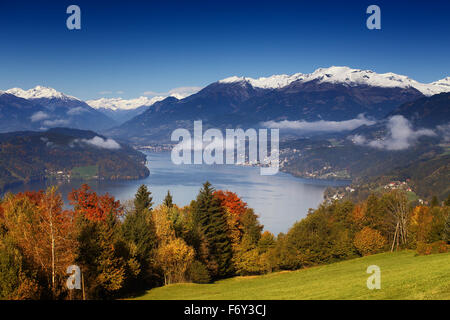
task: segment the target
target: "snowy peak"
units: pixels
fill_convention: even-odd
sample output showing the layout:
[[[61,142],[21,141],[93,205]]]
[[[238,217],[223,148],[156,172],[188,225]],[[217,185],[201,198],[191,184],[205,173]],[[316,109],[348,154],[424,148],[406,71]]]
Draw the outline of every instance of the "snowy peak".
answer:
[[[450,77],[446,77],[446,78],[436,81],[430,84],[434,85],[446,87],[450,88]]]
[[[157,102],[162,100],[166,98],[165,96],[157,96],[150,98],[144,96],[140,96],[142,97],[127,100],[120,98],[102,98],[95,100],[90,100],[86,101],[87,104],[96,109],[109,109],[114,111],[117,110],[132,110],[144,106],[150,106]]]
[[[406,76],[388,72],[390,73],[379,74],[369,70],[354,69],[344,66],[333,66],[328,68],[320,68],[309,74],[298,73],[291,75],[275,75],[268,77],[264,77],[256,79],[245,77],[240,77],[234,76],[219,81],[219,83],[225,83],[246,82],[254,87],[268,89],[272,89],[283,88],[296,81],[303,82],[317,81],[320,83],[335,83],[344,84],[350,86],[367,85],[377,87],[392,87],[407,88],[411,87],[416,89],[423,94],[428,96],[444,92],[450,92],[450,77],[427,84],[420,83]]]
[[[274,75],[270,77],[263,77],[256,79],[245,77],[241,77],[233,76],[219,81],[219,83],[228,83],[243,82],[247,82],[254,87],[268,89],[275,89],[284,87],[297,80],[302,79],[304,75],[300,73],[298,73],[290,76],[285,74],[279,75]]]
[[[54,98],[66,100],[78,100],[77,98],[70,96],[64,94],[52,88],[40,86],[39,85],[34,88],[28,90],[24,90],[20,88],[12,88],[6,91],[6,92],[14,95],[21,98],[28,99],[34,99],[45,98],[50,99]]]

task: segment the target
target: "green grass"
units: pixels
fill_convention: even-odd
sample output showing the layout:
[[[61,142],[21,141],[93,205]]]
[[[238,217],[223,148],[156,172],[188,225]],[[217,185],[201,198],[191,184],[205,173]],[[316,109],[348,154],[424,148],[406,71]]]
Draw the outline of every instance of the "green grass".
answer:
[[[385,253],[302,270],[276,273],[261,276],[247,277],[237,277],[216,282],[212,284],[176,284],[153,289],[136,299],[176,299],[180,300],[191,299],[205,300],[210,299],[226,300],[241,299],[382,299],[450,299],[450,253],[421,256],[416,256],[414,251],[403,251],[398,253]],[[369,290],[366,285],[367,278],[371,276],[365,272],[369,265],[378,265],[381,270],[381,290]]]
[[[75,167],[71,170],[71,174],[73,178],[87,179],[91,179],[95,176],[98,176],[98,168],[97,164],[92,166],[85,166]]]

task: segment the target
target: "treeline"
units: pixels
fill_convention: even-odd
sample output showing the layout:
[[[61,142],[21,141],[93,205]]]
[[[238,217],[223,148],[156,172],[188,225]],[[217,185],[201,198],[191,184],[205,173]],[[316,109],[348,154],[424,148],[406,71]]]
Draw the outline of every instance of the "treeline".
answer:
[[[395,191],[379,196],[371,195],[364,201],[357,204],[347,201],[324,204],[313,210],[286,233],[275,236],[263,228],[253,210],[234,193],[227,191],[216,191],[207,181],[191,204],[182,208],[175,205],[169,192],[161,205],[154,207],[151,194],[145,186],[139,187],[134,199],[122,204],[109,195],[98,195],[86,185],[68,195],[73,208],[65,211],[61,196],[54,187],[44,192],[29,192],[7,195],[0,201],[0,299],[110,299],[135,295],[155,286],[183,282],[207,283],[235,275],[255,275],[281,270],[290,270],[342,260],[389,250],[414,249],[423,254],[447,252],[450,241],[450,198],[443,204],[433,203],[429,206],[410,207],[404,192]],[[82,274],[82,290],[68,290],[66,284],[68,278],[67,269],[69,265],[78,265]]]

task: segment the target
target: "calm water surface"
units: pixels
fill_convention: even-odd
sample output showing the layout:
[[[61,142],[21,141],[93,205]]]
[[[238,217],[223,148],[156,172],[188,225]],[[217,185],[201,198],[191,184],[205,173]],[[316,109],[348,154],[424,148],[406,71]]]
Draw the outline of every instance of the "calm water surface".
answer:
[[[146,184],[152,193],[155,205],[160,204],[169,189],[173,197],[174,202],[180,206],[186,205],[195,198],[203,183],[207,180],[211,182],[216,189],[229,190],[235,192],[255,210],[266,229],[276,234],[287,231],[293,223],[306,215],[309,208],[316,208],[318,204],[322,202],[324,189],[330,185],[343,185],[344,182],[313,181],[294,177],[288,174],[280,172],[273,176],[261,176],[259,168],[229,165],[175,165],[171,162],[170,153],[147,153],[148,165],[151,172],[149,178],[133,181],[89,181],[88,184],[98,193],[108,193],[123,201],[133,198],[139,185]],[[21,186],[9,189],[12,192],[45,189],[49,182],[40,182]],[[69,182],[60,182],[59,187],[66,201],[68,192],[82,184],[79,180]]]

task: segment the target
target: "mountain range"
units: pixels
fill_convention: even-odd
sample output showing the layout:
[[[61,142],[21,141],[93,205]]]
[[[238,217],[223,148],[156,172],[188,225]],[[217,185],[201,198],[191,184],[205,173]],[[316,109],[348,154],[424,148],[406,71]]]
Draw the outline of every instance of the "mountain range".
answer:
[[[127,121],[144,112],[152,105],[156,102],[163,100],[167,97],[163,96],[156,96],[151,98],[144,96],[135,99],[109,98],[102,98],[95,100],[87,100],[86,103],[93,108],[101,112],[107,116],[114,120],[118,123],[122,123]]]
[[[44,130],[52,127],[59,126],[93,130],[115,138],[141,144],[156,142],[169,142],[171,132],[177,128],[191,129],[194,120],[202,120],[205,129],[209,127],[226,128],[258,128],[264,123],[270,123],[274,128],[281,124],[289,126],[298,122],[337,121],[345,121],[364,118],[377,120],[395,112],[398,107],[443,92],[450,92],[450,77],[427,84],[421,83],[402,75],[391,73],[379,74],[369,70],[354,69],[347,67],[330,67],[318,69],[310,74],[277,75],[258,79],[234,76],[212,83],[196,93],[180,99],[172,96],[142,97],[128,100],[119,98],[106,98],[84,101],[49,88],[38,86],[29,90],[14,88],[0,93],[0,132],[19,130]]]
[[[107,116],[91,107],[85,102],[74,97],[66,95],[51,88],[38,86],[29,90],[25,90],[18,88],[13,88],[0,93],[0,132],[7,132],[19,130],[45,130],[52,127],[68,127],[80,129],[87,129],[99,131],[112,127],[118,124]]]
[[[344,67],[331,67],[326,69],[321,68],[310,74],[279,75],[266,78],[255,79],[243,77],[231,77],[212,83],[197,93],[180,100],[170,98],[157,102],[143,113],[107,132],[109,135],[138,143],[169,141],[171,132],[177,128],[191,129],[194,120],[202,120],[205,128],[212,127],[220,128],[259,127],[263,122],[280,123],[285,124],[294,121],[344,121],[358,118],[362,114],[376,119],[380,119],[392,112],[401,104],[439,93],[450,91],[450,77],[428,84],[423,84],[404,76],[391,73],[379,74],[372,71],[355,69]]]

